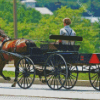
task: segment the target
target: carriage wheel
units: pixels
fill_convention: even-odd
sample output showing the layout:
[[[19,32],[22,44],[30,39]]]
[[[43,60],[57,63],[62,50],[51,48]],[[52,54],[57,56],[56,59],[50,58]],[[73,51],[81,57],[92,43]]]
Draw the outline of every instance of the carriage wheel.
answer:
[[[23,57],[25,58],[22,58],[18,61],[16,70],[17,76],[17,82],[20,87],[24,89],[26,89],[30,87],[31,87],[32,83],[33,84],[35,77],[35,70],[33,61],[29,58],[27,57]]]
[[[56,90],[61,89],[63,86],[66,80],[68,72],[66,62],[63,57],[64,56],[62,56],[59,54],[53,54],[49,56],[45,64],[45,69],[44,70],[45,74],[45,78],[48,85],[51,89]]]
[[[100,65],[93,65],[95,66],[90,66],[89,71],[89,79],[91,84],[93,88],[100,91]]]
[[[68,76],[66,81],[64,85],[65,90],[66,89],[70,89],[74,87],[77,81],[78,77],[78,70],[77,66],[72,66],[71,64],[67,64],[68,70]]]

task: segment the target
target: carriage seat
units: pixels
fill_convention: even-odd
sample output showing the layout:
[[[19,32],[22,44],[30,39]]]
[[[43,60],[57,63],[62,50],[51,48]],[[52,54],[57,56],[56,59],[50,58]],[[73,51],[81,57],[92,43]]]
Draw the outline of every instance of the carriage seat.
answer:
[[[60,50],[61,51],[78,51],[80,46],[81,45],[70,45],[58,44],[54,43],[51,43],[47,44],[42,44],[41,43],[40,48],[36,47],[30,47],[30,54],[34,55],[32,54],[36,55],[34,54],[38,55],[36,54],[42,54],[47,52]],[[50,35],[49,39],[50,37],[50,39],[61,40],[75,41],[82,41],[82,37],[76,36],[70,36],[56,35]]]
[[[68,51],[78,51],[80,47],[80,45],[72,45],[60,44],[52,43],[50,44],[45,44],[41,45],[41,48],[43,48],[51,50],[55,50]],[[56,35],[50,35],[49,38],[51,39],[58,40],[62,40],[75,41],[81,41],[84,39],[82,37],[76,36],[70,36]]]
[[[74,41],[82,41],[84,39],[82,37],[78,36],[70,36],[58,35],[51,35],[50,34],[49,39],[59,40],[63,40]]]
[[[51,44],[41,44],[41,49],[44,49],[50,51],[59,51],[57,50],[64,51],[78,51],[80,47],[80,45],[62,45],[53,43]]]

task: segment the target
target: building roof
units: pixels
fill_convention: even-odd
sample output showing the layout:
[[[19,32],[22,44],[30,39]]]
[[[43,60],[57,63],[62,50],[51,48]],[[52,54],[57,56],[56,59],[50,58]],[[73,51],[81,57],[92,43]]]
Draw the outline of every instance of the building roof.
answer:
[[[92,23],[96,22],[99,22],[99,17],[84,17],[82,18],[89,19]]]
[[[35,7],[35,10],[39,11],[41,14],[46,14],[53,15],[53,14],[48,8],[44,7]]]
[[[38,2],[35,0],[21,0],[22,3],[31,2]]]

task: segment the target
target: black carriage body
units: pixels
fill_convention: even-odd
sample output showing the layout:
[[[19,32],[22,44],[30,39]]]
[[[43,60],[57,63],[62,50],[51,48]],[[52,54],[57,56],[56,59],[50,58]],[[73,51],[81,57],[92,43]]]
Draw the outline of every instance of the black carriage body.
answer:
[[[100,54],[82,54],[78,53],[78,50],[80,46],[72,45],[74,46],[66,45],[50,44],[45,44],[41,45],[41,48],[33,47],[30,48],[30,52],[29,56],[30,55],[29,57],[33,60],[34,64],[37,64],[44,65],[44,64],[49,56],[52,54],[57,53],[55,54],[59,54],[63,56],[67,63],[70,63],[76,65],[84,65],[95,64],[99,64],[100,62]],[[74,51],[71,51],[72,50]]]
[[[65,58],[66,62],[71,63],[77,63],[78,57],[79,55],[77,51],[76,50],[76,49],[75,45],[74,47],[72,46],[71,45],[69,49],[67,46],[60,46],[62,47],[61,49],[59,45],[51,44],[46,45],[48,44],[44,44],[44,46],[43,44],[41,48],[37,48],[31,47],[30,50],[30,56],[29,57],[33,60],[34,64],[37,64],[44,65],[48,57],[52,54],[59,54],[63,56]],[[71,49],[71,48],[75,49],[74,51],[64,51],[70,49]]]

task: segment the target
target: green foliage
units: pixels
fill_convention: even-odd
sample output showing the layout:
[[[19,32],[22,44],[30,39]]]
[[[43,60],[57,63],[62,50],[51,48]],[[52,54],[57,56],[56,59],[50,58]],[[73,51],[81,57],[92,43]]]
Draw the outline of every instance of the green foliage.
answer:
[[[18,22],[34,23],[38,23],[42,16],[39,11],[37,11],[33,8],[26,8],[25,5],[21,5],[18,1],[17,4],[17,18]],[[12,22],[13,22],[13,3],[5,0],[1,0],[0,3],[0,17],[4,19],[7,23]]]
[[[23,38],[30,39],[31,35],[32,33],[33,35],[33,30],[35,29],[36,25],[35,23],[29,23],[27,24],[26,22],[22,23],[19,22],[18,25],[18,36],[19,38]],[[36,38],[31,37],[34,39]],[[30,33],[31,33],[31,34],[30,35]],[[34,33],[34,35],[35,35],[35,34]]]
[[[26,8],[23,4],[20,8],[19,6],[17,13],[18,11],[18,21],[20,22],[33,23],[38,23],[42,16],[41,15],[39,11],[37,11],[33,8],[27,8],[26,10]]]
[[[52,11],[58,10],[56,9],[59,7],[68,5],[67,6],[73,9],[78,9],[82,6],[84,6],[84,8],[88,10],[90,12],[95,16],[100,16],[100,12],[99,14],[100,10],[100,1],[98,0],[59,0],[61,3],[61,5],[55,5],[55,2],[59,1],[57,0],[36,0],[37,2],[37,6],[41,6],[39,7],[44,6],[48,8]],[[82,14],[85,16],[90,16],[87,12]]]
[[[64,27],[62,22],[63,18],[67,17],[71,18],[72,22],[71,28],[75,30],[77,36],[81,36],[83,37],[83,41],[82,41],[80,50],[78,51],[81,53],[100,53],[100,33],[98,29],[100,29],[100,23],[94,23],[92,26],[90,21],[86,19],[82,19],[81,17],[84,12],[85,12],[83,8],[77,9],[72,9],[68,7],[64,6],[63,6],[55,11],[54,10],[54,14],[50,16],[51,15],[42,15],[37,11],[35,9],[27,8],[23,5],[19,4],[19,1],[17,4],[17,12],[18,12],[17,16],[18,24],[17,22],[18,28],[18,38],[23,38],[35,40],[40,41],[52,41],[50,40],[49,39],[49,35],[54,34],[58,35],[59,33],[60,35],[60,29]],[[12,38],[14,37],[13,20],[13,6],[12,2],[5,2],[5,0],[0,0],[0,28],[4,30],[6,34]],[[81,44],[78,42],[76,42],[76,44]],[[67,0],[61,0],[65,2]],[[46,2],[50,3],[48,1],[48,0]],[[37,44],[39,45],[38,41]],[[41,2],[43,1],[41,0],[40,0]],[[52,2],[54,1],[52,0],[51,0]],[[6,4],[6,8],[5,6]]]
[[[62,23],[63,18],[67,17],[71,18],[72,22],[72,25],[71,26],[75,31],[77,35],[78,36],[82,36],[83,38],[83,42],[82,40],[80,51],[78,52],[83,53],[89,53],[100,52],[100,51],[95,50],[97,49],[96,46],[97,41],[99,41],[98,36],[97,38],[98,32],[97,30],[97,32],[94,30],[92,29],[95,29],[95,25],[91,26],[91,22],[89,20],[85,19],[82,20],[81,15],[82,17],[82,13],[85,11],[81,8],[78,10],[73,10],[70,8],[66,8],[66,6],[63,7],[60,8],[62,9],[59,9],[53,13],[55,14],[51,16],[44,16],[40,21],[40,22],[35,29],[33,33],[29,33],[31,34],[30,38],[32,39],[36,39],[40,41],[50,41],[49,39],[49,35],[54,34],[58,35],[59,33],[60,35],[60,29],[65,26],[63,26],[63,21]],[[80,43],[75,43],[78,44]]]
[[[38,23],[39,21],[42,17],[42,14],[41,16],[40,12],[37,11],[33,8],[34,9],[30,8],[26,8],[25,5],[21,5],[18,1],[17,3],[17,14],[18,30],[18,37],[25,37],[31,32],[33,31],[31,30],[34,30],[35,23]],[[13,38],[14,36],[13,21],[13,2],[12,2],[9,0],[0,0],[0,25],[1,29],[3,29],[9,36]]]

